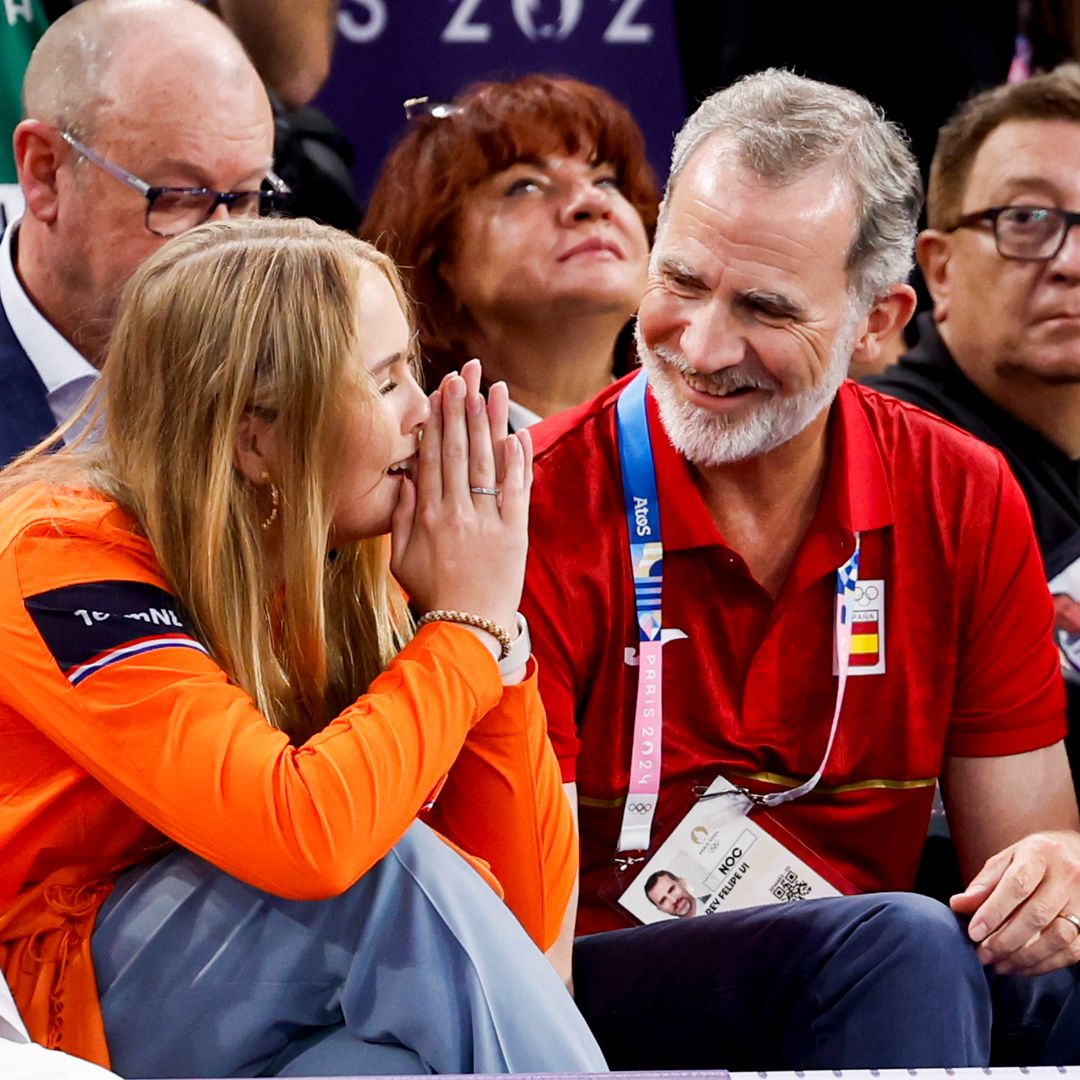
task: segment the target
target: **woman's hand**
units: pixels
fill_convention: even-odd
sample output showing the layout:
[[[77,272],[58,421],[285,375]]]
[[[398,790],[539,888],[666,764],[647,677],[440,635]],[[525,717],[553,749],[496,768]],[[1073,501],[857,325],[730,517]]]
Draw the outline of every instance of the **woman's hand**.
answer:
[[[492,385],[486,405],[480,391],[480,363],[471,359],[458,375],[448,375],[431,397],[431,416],[423,428],[416,480],[404,479],[400,501],[393,517],[391,569],[419,610],[454,609],[476,614],[516,634],[516,613],[522,591],[527,545],[528,504],[532,477],[532,443],[527,432],[507,435],[508,394],[504,383]],[[479,488],[498,490],[498,496],[472,490]]]

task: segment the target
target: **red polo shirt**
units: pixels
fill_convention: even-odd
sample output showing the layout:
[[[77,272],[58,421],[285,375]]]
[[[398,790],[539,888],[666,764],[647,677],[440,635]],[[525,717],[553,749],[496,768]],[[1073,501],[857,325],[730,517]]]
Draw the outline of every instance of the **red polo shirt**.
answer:
[[[1064,698],[1052,636],[1053,615],[1024,497],[998,453],[923,411],[848,382],[839,393],[828,427],[829,455],[822,500],[775,602],[719,534],[698,492],[691,470],[667,439],[650,395],[647,404],[659,496],[664,554],[663,627],[682,632],[663,647],[663,763],[654,844],[685,814],[697,785],[709,784],[719,772],[760,791],[794,786],[814,773],[825,749],[837,690],[832,665],[835,571],[853,551],[855,531],[861,534],[860,581],[881,583],[855,627],[852,670],[847,686],[837,737],[820,786],[810,795],[775,809],[776,818],[862,890],[911,888],[925,835],[935,782],[946,755],[995,756],[1029,751],[1057,742],[1065,733]],[[624,380],[585,405],[533,429],[537,447],[528,574],[522,608],[529,620],[552,739],[566,780],[578,782],[582,853],[582,884],[578,933],[624,926],[629,919],[601,896],[612,889],[613,861],[629,777],[636,681],[636,624],[616,436],[616,404]]]

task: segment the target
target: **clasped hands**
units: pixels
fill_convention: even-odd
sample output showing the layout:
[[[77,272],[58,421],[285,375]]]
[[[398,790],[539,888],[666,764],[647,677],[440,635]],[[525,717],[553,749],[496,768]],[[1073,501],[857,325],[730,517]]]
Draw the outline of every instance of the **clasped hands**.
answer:
[[[1065,916],[1080,916],[1080,833],[1067,830],[1032,834],[989,858],[964,891],[951,897],[950,906],[956,914],[971,915],[967,933],[977,945],[977,954],[983,965],[992,965],[999,974],[1015,973],[1032,976],[1080,962],[1080,927]]]
[[[490,386],[486,403],[480,391],[481,369],[478,360],[469,360],[459,374],[448,374],[430,396],[431,414],[423,428],[415,480],[404,479],[391,530],[391,570],[419,610],[447,609],[471,612],[516,634],[516,614],[522,591],[527,549],[528,508],[532,477],[532,443],[527,431],[508,435],[508,392],[504,382]]]

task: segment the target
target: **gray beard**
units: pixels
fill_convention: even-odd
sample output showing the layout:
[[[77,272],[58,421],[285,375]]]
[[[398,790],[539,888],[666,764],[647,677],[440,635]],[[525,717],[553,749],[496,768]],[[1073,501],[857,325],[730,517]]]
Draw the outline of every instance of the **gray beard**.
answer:
[[[635,338],[639,356],[658,406],[661,421],[674,447],[692,463],[705,468],[731,464],[767,453],[796,437],[833,401],[848,372],[860,311],[852,304],[839,331],[827,369],[817,384],[794,396],[782,397],[775,393],[751,414],[735,419],[711,414],[685,400],[673,384],[678,373],[692,370],[684,357],[662,347],[650,350],[643,341],[639,325],[635,327]],[[778,383],[762,368],[747,370],[740,365],[717,373],[714,382],[718,389],[729,391],[745,386],[775,391]]]

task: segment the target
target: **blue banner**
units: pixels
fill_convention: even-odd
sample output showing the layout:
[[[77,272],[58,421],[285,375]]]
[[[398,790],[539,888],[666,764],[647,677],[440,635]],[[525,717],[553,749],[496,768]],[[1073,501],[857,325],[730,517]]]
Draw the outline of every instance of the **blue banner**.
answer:
[[[645,133],[649,157],[661,183],[666,175],[672,137],[686,114],[677,53],[671,0],[342,0],[338,20],[338,38],[331,76],[316,102],[344,131],[358,154],[355,174],[359,198],[365,201],[384,155],[403,130],[402,101],[418,96],[446,99],[470,82],[485,78],[510,78],[530,72],[567,74],[602,86],[627,105]]]

